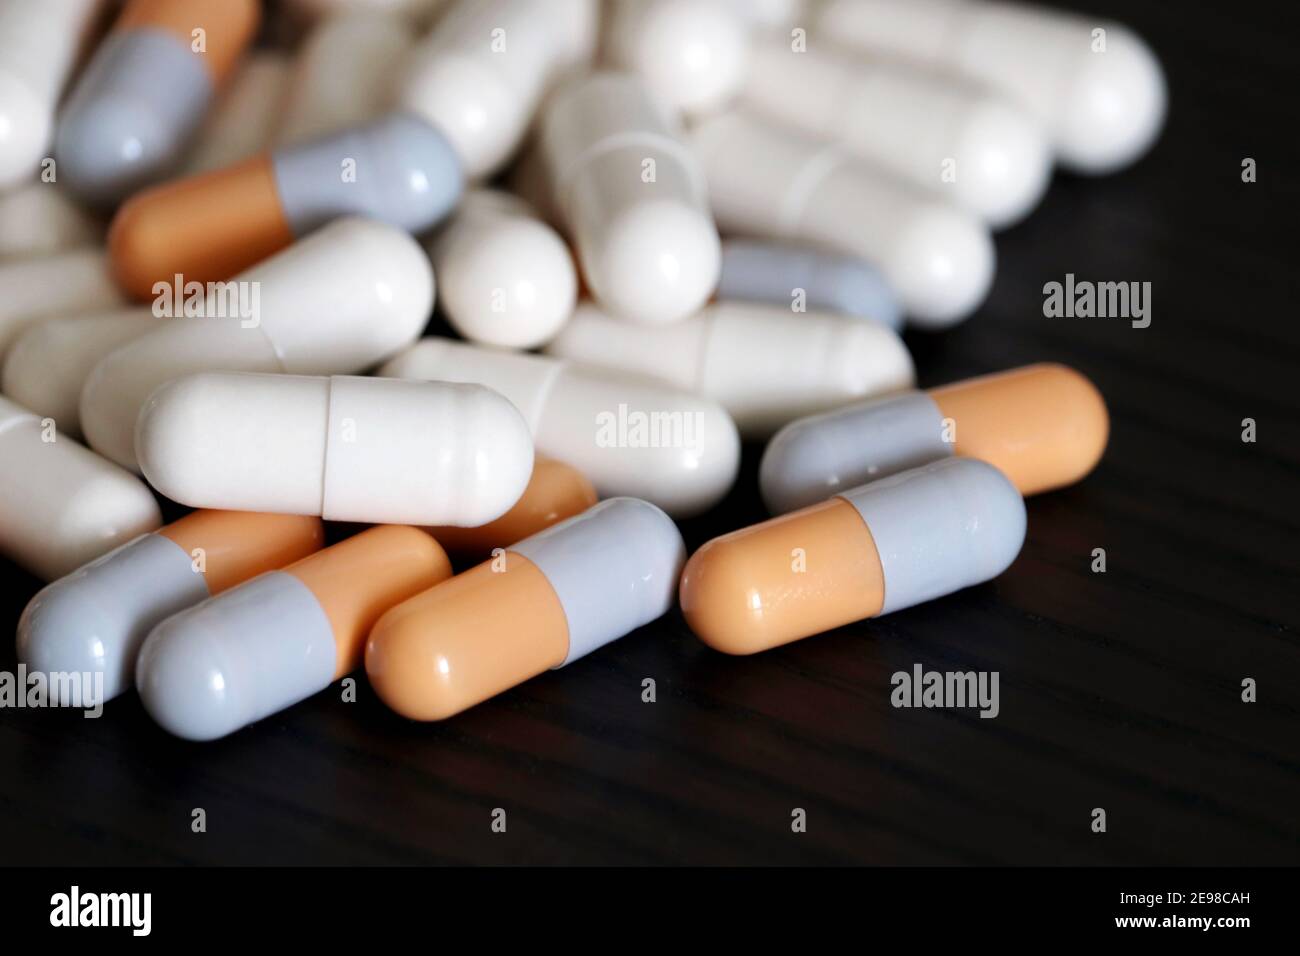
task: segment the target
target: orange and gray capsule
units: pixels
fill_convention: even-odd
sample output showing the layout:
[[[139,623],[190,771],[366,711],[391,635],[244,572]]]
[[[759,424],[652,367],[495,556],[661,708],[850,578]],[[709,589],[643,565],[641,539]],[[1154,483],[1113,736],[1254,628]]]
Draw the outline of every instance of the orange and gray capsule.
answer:
[[[752,654],[857,621],[913,606],[997,577],[1016,559],[1025,537],[1026,515],[1023,499],[1008,478],[990,464],[972,459],[952,458],[901,473],[846,492],[815,505],[714,539],[693,555],[685,567],[680,586],[680,604],[690,629],[707,645],[729,654]]]
[[[1025,496],[1055,489],[1080,481],[1099,463],[1109,434],[1107,407],[1096,387],[1080,373],[1059,364],[1038,364],[931,389],[875,399],[794,421],[775,435],[766,448],[760,468],[760,490],[771,514],[782,514],[826,499],[831,495],[926,463],[954,456],[976,458],[997,466]]]

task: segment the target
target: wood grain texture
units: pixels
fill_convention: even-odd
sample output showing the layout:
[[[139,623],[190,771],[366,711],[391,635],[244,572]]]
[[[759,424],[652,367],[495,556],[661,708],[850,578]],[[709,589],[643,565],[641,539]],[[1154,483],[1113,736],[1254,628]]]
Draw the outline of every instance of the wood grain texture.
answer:
[[[1159,147],[1135,169],[1098,181],[1058,176],[1045,203],[1027,223],[998,237],[999,273],[990,301],[971,322],[939,338],[910,337],[924,386],[1041,360],[1066,361],[1094,379],[1109,403],[1114,433],[1102,466],[1082,485],[1030,500],[1028,541],[1017,563],[995,583],[748,659],[724,658],[693,639],[678,613],[440,726],[414,726],[385,711],[360,679],[358,703],[341,703],[338,686],[231,738],[203,746],[174,741],[151,723],[134,697],[112,702],[101,720],[48,711],[0,711],[0,863],[828,863],[1251,864],[1300,862],[1300,654],[1297,649],[1300,443],[1296,174],[1294,8],[1269,16],[1242,5],[1074,1],[1073,5],[1124,19],[1150,38],[1170,75],[1172,116]],[[890,675],[918,663],[933,669],[999,671],[1001,715],[891,708]],[[1153,325],[1137,331],[1120,319],[1044,319],[1042,286],[1071,272],[1081,279],[1151,281]],[[755,483],[759,448],[748,448],[741,482],[722,508],[684,528],[689,545],[763,517]],[[0,618],[9,636],[36,582],[4,564]],[[1090,832],[1091,808],[1107,808],[1108,833]],[[1259,681],[1259,703],[1240,702],[1242,678]],[[1259,183],[1241,183],[1241,159],[1258,160]],[[1092,548],[1106,548],[1108,573],[1089,572]],[[190,833],[193,807],[207,810],[208,833]],[[491,833],[490,812],[507,809],[508,833]],[[1240,441],[1244,417],[1258,420],[1258,443]],[[0,669],[14,669],[12,638],[0,643]],[[791,833],[791,810],[807,810],[807,833]],[[657,680],[658,702],[640,702],[644,677]]]

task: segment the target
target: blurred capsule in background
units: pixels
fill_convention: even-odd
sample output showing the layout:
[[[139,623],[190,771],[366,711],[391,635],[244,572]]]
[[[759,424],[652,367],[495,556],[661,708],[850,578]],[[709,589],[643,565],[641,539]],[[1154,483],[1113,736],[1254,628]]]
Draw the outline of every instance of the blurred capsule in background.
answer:
[[[0,268],[7,259],[52,255],[81,247],[102,246],[105,226],[101,219],[71,200],[57,184],[38,181],[0,193]]]
[[[141,470],[154,488],[171,499],[189,506],[323,516],[326,520],[476,527],[499,518],[518,502],[528,484],[533,464],[533,443],[521,414],[502,395],[482,386],[343,376],[325,377],[212,372],[176,378],[154,392],[139,415],[136,444]]]
[[[60,112],[55,143],[59,179],[84,201],[112,206],[140,187],[163,178],[179,164],[190,139],[215,98],[216,93],[257,31],[260,20],[259,0],[130,0],[96,51]]]
[[[837,147],[764,121],[750,113],[734,111],[705,120],[693,132],[694,147],[708,178],[709,198],[720,228],[739,234],[804,242],[859,256],[879,267],[901,299],[911,324],[928,329],[942,329],[964,320],[981,304],[991,286],[995,265],[995,250],[987,227],[969,213],[929,195],[871,163],[852,158]]]
[[[146,711],[169,733],[198,742],[219,738],[303,700],[357,669],[362,661],[365,642],[375,622],[386,610],[448,577],[452,570],[445,554],[429,534],[408,526],[375,527],[279,570],[266,573],[164,620],[148,635],[137,659],[136,680]]]
[[[786,307],[793,312],[826,311],[873,320],[897,331],[903,326],[903,314],[898,298],[882,274],[862,258],[808,246],[769,240],[725,239],[722,243],[721,271],[717,295],[718,301],[758,302]]]
[[[0,396],[0,552],[44,581],[55,580],[141,534],[158,528],[162,521],[159,506],[148,488],[136,477],[96,455],[69,438],[58,433],[57,425]]]
[[[101,248],[91,246],[45,255],[0,262],[0,358],[4,357],[10,345],[31,324],[43,318],[82,311],[111,309],[125,304],[122,295],[112,280],[105,255]]]
[[[910,388],[915,381],[911,356],[895,332],[881,324],[828,313],[795,313],[786,308],[755,303],[719,302],[682,321],[666,326],[637,325],[614,319],[589,304],[581,305],[547,350],[549,354],[586,365],[609,368],[635,376],[645,376],[718,401],[730,413],[744,438],[765,438],[793,419],[870,396]]]
[[[540,159],[544,163],[555,210],[574,244],[587,287],[606,309],[621,318],[648,323],[676,322],[698,310],[715,291],[720,264],[720,241],[709,208],[704,176],[695,157],[661,115],[643,81],[628,73],[596,73],[562,88],[550,99],[540,118]]]
[[[556,667],[562,667],[662,616],[671,608],[685,553],[681,536],[671,519],[647,501],[616,497],[514,545],[505,553],[391,608],[377,623],[365,647],[367,677],[384,703],[404,717],[425,721],[445,719]]]
[[[901,56],[983,84],[1020,104],[1045,127],[1060,162],[1074,172],[1095,175],[1114,172],[1136,160],[1148,150],[1164,125],[1166,90],[1162,68],[1142,39],[1120,24],[1033,5],[969,0],[826,0],[812,10],[813,36],[867,53]]]
[[[1095,386],[1079,372],[1057,364],[1039,364],[976,378],[934,389],[870,401],[793,422],[772,438],[765,451],[760,469],[760,489],[770,512],[778,514],[807,506],[852,487],[950,456],[977,458],[995,465],[1026,496],[1076,483],[1095,468],[1106,448],[1110,423],[1104,401]]]
[[[153,388],[188,372],[215,370],[309,374],[358,373],[395,354],[418,337],[432,312],[435,284],[427,257],[412,236],[397,228],[364,218],[348,217],[333,222],[197,299],[197,321],[187,318],[188,294],[170,294],[173,317],[103,357],[84,384],[80,401],[81,426],[92,448],[126,467],[135,468],[134,431],[138,412]]]
[[[479,383],[507,396],[527,420],[539,452],[572,464],[590,479],[602,498],[624,495],[646,499],[676,518],[694,517],[718,503],[732,488],[739,468],[740,442],[735,423],[719,403],[663,384],[564,361],[557,358],[478,347],[442,338],[426,337],[381,367],[378,374],[408,379]]]
[[[114,698],[133,686],[137,652],[150,631],[165,618],[257,575],[296,561],[324,546],[324,531],[319,518],[224,511],[198,511],[160,529],[139,537],[45,587],[29,602],[20,619],[17,634],[18,658],[34,671],[103,674],[102,702]]]
[[[567,243],[548,225],[537,217],[526,203],[511,194],[495,190],[470,191],[450,222],[426,244],[439,282],[440,308],[454,329],[468,340],[486,345],[526,349],[548,342],[572,314],[577,293],[576,271]]]
[[[265,150],[273,140],[277,128],[284,120],[286,91],[293,67],[287,54],[272,50],[253,50],[241,60],[227,86],[193,138],[179,173],[184,177],[237,165]]]
[[[1024,501],[1009,480],[990,464],[970,459],[951,459],[918,468],[848,491],[814,506],[715,538],[696,552],[687,564],[680,583],[680,603],[690,629],[711,648],[731,654],[752,654],[860,620],[913,606],[997,577],[1016,560],[1027,529]]]

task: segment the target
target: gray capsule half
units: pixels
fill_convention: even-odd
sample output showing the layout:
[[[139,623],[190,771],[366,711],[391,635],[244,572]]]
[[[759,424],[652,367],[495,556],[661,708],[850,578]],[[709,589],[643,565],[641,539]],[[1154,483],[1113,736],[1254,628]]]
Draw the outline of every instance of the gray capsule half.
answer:
[[[903,312],[896,294],[880,272],[867,262],[856,257],[789,243],[732,239],[723,242],[721,272],[717,296],[719,300],[755,301],[790,306],[798,289],[805,293],[807,310],[834,312],[875,320],[897,331],[903,326]]]

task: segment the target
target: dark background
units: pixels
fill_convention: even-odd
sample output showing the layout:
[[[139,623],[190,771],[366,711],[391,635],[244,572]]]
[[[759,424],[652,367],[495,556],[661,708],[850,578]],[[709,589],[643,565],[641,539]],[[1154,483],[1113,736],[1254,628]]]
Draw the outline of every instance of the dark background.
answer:
[[[412,725],[384,709],[360,678],[358,703],[342,704],[338,687],[222,741],[199,745],[173,739],[151,722],[133,694],[109,703],[101,720],[50,710],[0,710],[0,864],[527,862],[1209,864],[1297,863],[1300,786],[1297,618],[1300,338],[1296,331],[1296,14],[1240,4],[1072,1],[1071,6],[1128,21],[1156,47],[1170,80],[1171,114],[1161,143],[1137,166],[1117,176],[1090,181],[1061,175],[1030,221],[998,237],[999,274],[988,304],[967,324],[938,338],[909,336],[924,387],[1045,359],[1070,363],[1097,382],[1112,412],[1112,441],[1100,468],[1081,485],[1030,500],[1028,541],[1017,563],[994,583],[748,659],[726,658],[695,641],[676,612],[561,671],[548,674],[441,725]],[[1000,671],[1001,714],[891,709],[889,675],[918,663],[929,669]],[[1042,286],[1070,272],[1080,279],[1153,283],[1152,326],[1138,331],[1121,319],[1044,319]],[[689,547],[765,516],[757,499],[755,446],[732,495],[715,513],[684,527]],[[0,669],[14,670],[13,626],[38,582],[0,562]],[[1108,573],[1089,572],[1092,548],[1106,548]],[[1258,160],[1258,183],[1241,183],[1242,158]],[[1242,678],[1258,680],[1258,703],[1240,701]],[[1092,808],[1107,809],[1108,833],[1090,831]],[[190,832],[192,808],[207,810],[207,834]],[[494,807],[507,809],[508,833],[490,832]],[[644,677],[658,681],[658,703],[640,702]],[[807,833],[790,832],[793,807],[808,811]],[[1240,441],[1244,417],[1258,421],[1258,443]]]

